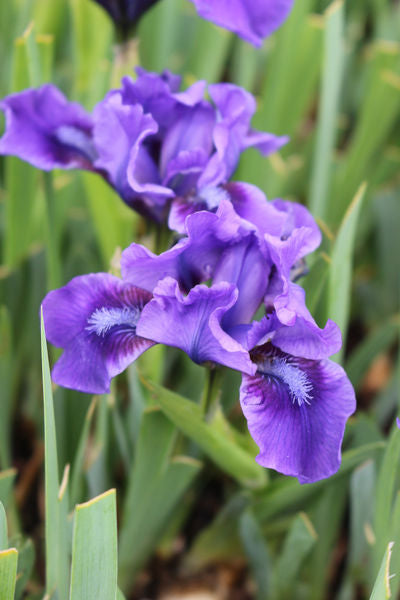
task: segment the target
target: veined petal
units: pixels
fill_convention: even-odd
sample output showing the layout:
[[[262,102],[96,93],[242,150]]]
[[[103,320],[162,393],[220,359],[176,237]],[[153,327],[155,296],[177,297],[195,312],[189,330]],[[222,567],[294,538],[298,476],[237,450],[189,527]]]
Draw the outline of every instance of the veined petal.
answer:
[[[142,309],[151,298],[151,294],[124,282],[110,274],[98,273],[75,277],[66,286],[50,292],[43,301],[43,313],[47,339],[53,344],[64,349],[64,353],[54,366],[52,374],[54,381],[60,385],[84,392],[96,394],[109,392],[111,378],[121,372],[142,353],[155,343],[137,335],[136,328]]]
[[[218,363],[243,372],[254,373],[255,369],[246,350],[222,329],[221,322],[224,314],[233,306],[237,299],[237,291],[234,286],[224,283],[209,287],[202,285],[195,286],[186,297],[181,292],[177,281],[168,277],[158,284],[154,291],[154,297],[144,309],[137,327],[138,334],[167,345],[177,347],[186,352],[193,361],[200,364],[210,361]]]
[[[220,26],[232,31],[241,37],[255,45],[260,46],[264,38],[268,36],[280,26],[287,17],[293,5],[293,0],[191,0],[195,5],[200,16],[215,23]]]
[[[256,361],[258,369],[255,376],[244,375],[240,392],[242,409],[247,420],[250,433],[261,450],[256,459],[261,465],[298,478],[301,483],[311,483],[330,476],[339,469],[341,458],[341,446],[346,421],[355,409],[355,397],[353,388],[344,371],[340,366],[330,360],[312,361],[293,357],[274,348],[270,343],[258,350],[252,357]]]
[[[0,109],[4,111],[6,116],[6,130],[0,141],[0,154],[7,155],[15,155],[42,170],[51,170],[55,168],[68,169],[78,168],[93,169],[93,161],[97,158],[92,136],[93,121],[80,105],[69,102],[57,88],[49,83],[37,89],[28,89],[4,98],[0,103]]]

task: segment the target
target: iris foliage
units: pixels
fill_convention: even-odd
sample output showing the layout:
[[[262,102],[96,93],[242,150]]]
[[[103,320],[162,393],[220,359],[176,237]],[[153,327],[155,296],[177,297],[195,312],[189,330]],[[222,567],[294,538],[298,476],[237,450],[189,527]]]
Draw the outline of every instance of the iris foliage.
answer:
[[[306,204],[324,233],[321,247],[308,258],[309,275],[298,282],[305,288],[308,307],[322,328],[329,317],[339,324],[345,344],[334,360],[345,368],[357,394],[358,408],[346,427],[341,468],[332,478],[301,486],[295,479],[264,469],[254,461],[257,451],[238,406],[240,378],[233,372],[216,373],[206,382],[204,369],[178,350],[154,345],[111,384],[111,393],[93,397],[59,387],[52,390],[44,336],[40,344],[38,314],[44,294],[78,275],[106,270],[118,276],[121,250],[136,240],[158,253],[166,249],[165,233],[130,210],[97,173],[72,171],[43,173],[14,157],[0,157],[1,266],[0,271],[0,599],[29,598],[55,597],[63,599],[157,597],[162,592],[155,565],[169,565],[174,583],[188,581],[209,569],[218,577],[218,565],[225,564],[241,575],[240,597],[273,598],[387,598],[400,590],[400,434],[394,418],[399,414],[400,365],[398,361],[400,242],[399,168],[400,162],[400,4],[382,0],[297,0],[287,22],[258,49],[199,17],[188,0],[161,0],[140,20],[134,41],[119,46],[108,14],[90,0],[16,0],[0,3],[0,97],[51,82],[88,111],[137,64],[153,72],[167,68],[182,75],[185,88],[203,78],[210,84],[228,81],[245,87],[255,95],[259,106],[252,123],[258,129],[291,138],[279,153],[266,157],[250,147],[242,156],[234,179],[258,185],[270,199],[279,197]],[[269,344],[264,355],[270,375],[281,374],[291,383],[297,369]],[[104,314],[92,313],[91,327],[101,335],[108,326]],[[295,384],[306,404],[308,384],[297,378]],[[53,364],[60,354],[51,347],[50,358]],[[167,324],[161,323],[159,336],[166,335]]]

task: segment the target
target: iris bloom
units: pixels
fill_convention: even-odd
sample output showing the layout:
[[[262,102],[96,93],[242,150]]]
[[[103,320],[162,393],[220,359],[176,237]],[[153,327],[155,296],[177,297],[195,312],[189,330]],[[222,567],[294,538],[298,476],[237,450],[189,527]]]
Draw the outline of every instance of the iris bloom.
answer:
[[[197,211],[186,218],[187,234],[173,247],[158,256],[136,243],[123,252],[121,267],[123,281],[110,275],[101,274],[77,277],[62,289],[50,292],[42,304],[48,339],[65,350],[54,368],[53,377],[58,384],[97,394],[107,391],[112,378],[154,343],[180,348],[197,364],[223,365],[243,373],[240,400],[250,433],[261,450],[256,460],[262,465],[299,478],[300,483],[317,481],[334,473],[340,465],[340,451],[346,420],[355,408],[354,391],[343,369],[328,359],[341,348],[341,334],[336,324],[329,320],[323,329],[319,328],[306,307],[304,290],[294,282],[298,263],[319,244],[320,234],[314,220],[304,207],[279,200],[269,203],[258,189],[244,184],[230,184],[222,187],[226,193],[214,211]],[[265,315],[260,321],[254,320],[260,309]]]
[[[144,306],[151,298],[151,294],[126,283],[111,275],[104,273],[98,273],[75,277],[66,286],[48,293],[42,304],[47,339],[55,346],[63,348],[64,352],[53,368],[52,375],[54,381],[62,386],[93,394],[110,392],[110,380],[123,370],[154,343],[137,335],[136,327]]]
[[[250,122],[256,108],[254,98],[242,88],[229,84],[218,84],[208,87],[212,102],[204,99],[206,84],[200,81],[180,93],[180,78],[168,72],[159,75],[138,69],[138,79],[134,81],[128,77],[123,79],[121,89],[111,91],[95,108],[90,116],[78,104],[68,102],[57,88],[49,84],[37,89],[30,89],[4,98],[0,105],[6,116],[6,131],[0,142],[0,154],[15,155],[43,170],[80,168],[94,171],[103,176],[129,206],[158,222],[167,220],[171,199],[179,197],[190,201],[202,196],[209,197],[213,190],[226,183],[236,168],[241,152],[252,145],[265,154],[278,150],[288,139],[251,130]]]

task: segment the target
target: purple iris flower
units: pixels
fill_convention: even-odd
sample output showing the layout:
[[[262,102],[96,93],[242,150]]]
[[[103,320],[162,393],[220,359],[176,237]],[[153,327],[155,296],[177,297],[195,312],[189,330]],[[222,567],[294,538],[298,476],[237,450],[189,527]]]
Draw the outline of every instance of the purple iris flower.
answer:
[[[123,38],[126,38],[131,28],[138,22],[142,15],[152,7],[159,0],[93,0],[104,8],[113,20],[116,26]]]
[[[213,203],[214,190],[226,183],[235,169],[242,151],[253,145],[265,154],[276,151],[286,142],[288,138],[252,131],[250,122],[255,110],[255,99],[244,90],[231,84],[219,84],[208,87],[212,102],[204,100],[205,82],[197,82],[183,92],[179,92],[180,78],[168,72],[159,75],[139,69],[136,82],[127,77],[123,79],[121,89],[111,91],[95,108],[92,115],[88,115],[78,104],[68,102],[58,89],[50,84],[6,97],[0,104],[6,115],[6,131],[0,142],[0,154],[13,154],[44,170],[80,168],[95,171],[105,178],[129,206],[158,222],[167,220],[170,203],[173,198],[182,198],[189,206],[204,197]]]
[[[92,139],[93,122],[91,118],[78,104],[69,102],[55,86],[47,84],[36,90],[29,89],[6,97],[0,103],[0,109],[5,112],[6,120],[6,130],[0,141],[0,154],[10,154],[15,155],[42,170],[50,170],[55,168],[68,169],[78,168],[91,169],[96,156],[96,151]]]
[[[264,38],[268,36],[280,26],[287,17],[293,5],[293,0],[190,0],[196,7],[200,16],[215,23],[220,26],[230,30],[246,40],[257,46],[261,45]]]
[[[346,421],[355,409],[355,397],[353,388],[342,367],[326,358],[338,350],[337,340],[332,339],[330,344],[326,335],[325,344],[319,344],[321,333],[315,324],[308,330],[309,356],[304,356],[303,328],[301,324],[290,327],[283,326],[275,316],[270,316],[255,326],[247,339],[251,346],[256,345],[250,353],[251,357],[258,369],[255,375],[244,374],[240,392],[240,399],[243,412],[247,420],[250,433],[261,450],[256,459],[261,465],[298,478],[301,483],[311,483],[330,476],[340,467],[342,441]],[[289,330],[290,344],[287,343]]]
[[[141,354],[155,343],[140,336],[136,332],[138,321],[144,307],[151,299],[151,294],[124,282],[114,276],[104,273],[98,273],[75,277],[66,286],[48,293],[42,304],[47,339],[56,346],[63,348],[64,352],[53,368],[52,377],[57,384],[83,392],[95,394],[110,392],[110,380],[121,372]]]
[[[153,292],[154,297],[144,309],[140,320],[137,326],[137,331],[139,335],[167,345],[177,347],[185,351],[192,360],[200,365],[209,362],[221,364],[250,374],[254,373],[255,369],[245,348],[226,332],[221,325],[224,316],[237,301],[238,291],[236,287],[225,282],[214,285],[210,288],[204,285],[198,285],[191,289],[188,295],[184,296],[176,280],[168,277],[159,282]]]

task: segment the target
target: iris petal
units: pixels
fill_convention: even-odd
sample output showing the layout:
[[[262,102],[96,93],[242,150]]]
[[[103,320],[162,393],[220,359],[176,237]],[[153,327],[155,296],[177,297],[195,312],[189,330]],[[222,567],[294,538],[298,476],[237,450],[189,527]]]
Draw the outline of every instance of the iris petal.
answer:
[[[256,460],[263,466],[274,469],[284,474],[298,477],[300,483],[311,483],[330,476],[339,469],[341,457],[341,445],[346,421],[355,409],[355,401],[354,390],[343,369],[330,360],[312,361],[293,357],[274,348],[270,343],[253,353],[253,358],[257,363],[258,369],[255,377],[244,375],[240,392],[242,409],[247,420],[250,433],[261,450]]]
[[[121,372],[142,353],[155,343],[137,335],[136,328],[142,309],[152,297],[148,292],[125,283],[110,274],[98,273],[76,277],[62,288],[50,292],[43,301],[43,312],[47,339],[53,344],[64,349],[64,353],[53,368],[53,380],[60,385],[81,391],[96,394],[109,392],[111,378]]]

